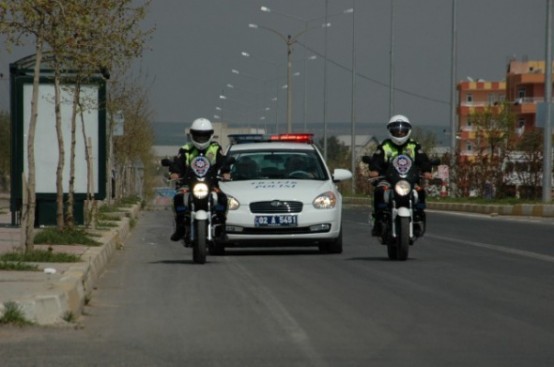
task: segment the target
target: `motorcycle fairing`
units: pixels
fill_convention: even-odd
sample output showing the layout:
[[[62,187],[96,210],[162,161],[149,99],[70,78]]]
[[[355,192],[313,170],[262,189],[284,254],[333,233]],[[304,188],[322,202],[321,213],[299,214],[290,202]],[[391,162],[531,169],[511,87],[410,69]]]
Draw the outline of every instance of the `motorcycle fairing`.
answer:
[[[196,176],[201,178],[206,176],[211,166],[210,161],[205,157],[206,156],[200,155],[192,159],[190,166],[190,167]]]
[[[413,164],[413,163],[412,159],[408,156],[403,154],[400,154],[393,159],[392,162],[393,167],[394,167],[401,177],[406,177],[407,174],[410,170]]]

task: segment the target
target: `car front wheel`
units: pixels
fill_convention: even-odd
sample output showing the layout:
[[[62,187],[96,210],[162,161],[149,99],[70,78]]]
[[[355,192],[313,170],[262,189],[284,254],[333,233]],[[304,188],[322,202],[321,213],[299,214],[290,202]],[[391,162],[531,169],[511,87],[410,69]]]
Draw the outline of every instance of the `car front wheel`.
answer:
[[[338,236],[338,237],[330,242],[324,243],[319,246],[320,252],[326,253],[337,254],[341,254],[343,251],[342,230],[342,226]]]

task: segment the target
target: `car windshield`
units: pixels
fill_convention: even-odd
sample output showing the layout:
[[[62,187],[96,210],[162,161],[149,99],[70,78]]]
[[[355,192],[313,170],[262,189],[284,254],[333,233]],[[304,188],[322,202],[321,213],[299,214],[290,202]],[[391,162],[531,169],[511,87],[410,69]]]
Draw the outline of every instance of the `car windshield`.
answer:
[[[264,179],[290,179],[313,180],[327,180],[327,173],[318,155],[313,151],[292,151],[266,150],[264,151],[245,151],[230,153],[236,159],[231,168],[231,176],[234,181]]]

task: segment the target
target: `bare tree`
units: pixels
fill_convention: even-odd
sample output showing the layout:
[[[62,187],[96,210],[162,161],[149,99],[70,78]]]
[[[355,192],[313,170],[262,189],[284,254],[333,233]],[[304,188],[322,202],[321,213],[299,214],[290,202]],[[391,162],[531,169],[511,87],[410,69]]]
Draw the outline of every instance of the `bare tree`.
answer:
[[[539,129],[534,128],[524,132],[515,145],[515,149],[510,156],[507,164],[506,171],[514,176],[514,185],[517,186],[515,194],[527,199],[539,199],[542,193],[541,186],[542,186],[543,164],[543,132]]]
[[[83,117],[83,112],[88,109],[95,108],[105,108],[106,106],[92,105],[97,101],[88,101],[81,98],[81,85],[95,75],[101,74],[108,79],[111,68],[124,65],[142,53],[144,42],[150,31],[144,31],[139,27],[140,21],[144,18],[149,1],[142,5],[136,5],[137,1],[127,0],[99,0],[93,1],[67,0],[58,4],[60,16],[58,21],[62,24],[56,30],[52,30],[52,42],[62,47],[56,47],[57,54],[63,57],[66,69],[71,70],[71,82],[75,87],[71,89],[74,94],[71,122],[71,142],[68,192],[66,205],[65,222],[68,226],[73,227],[76,132],[77,118],[81,117],[81,127],[87,164],[87,180],[93,179],[90,161],[92,147],[87,143],[87,135]],[[90,181],[87,185],[87,203],[92,203],[94,198],[93,186]],[[60,198],[58,204],[58,215],[62,206]]]
[[[154,138],[151,122],[152,111],[149,103],[147,91],[140,83],[127,82],[121,84],[112,94],[114,100],[125,116],[125,134],[114,139],[114,154],[117,171],[117,177],[119,177],[117,194],[118,198],[133,196],[139,196],[142,192],[142,187],[137,187],[137,182],[136,177],[138,173],[137,169],[143,169],[147,171],[152,167],[154,160],[154,156],[152,149]],[[141,168],[135,165],[140,162]]]
[[[59,228],[63,228],[63,192],[61,180],[64,163],[64,145],[60,127],[61,121],[59,108],[60,98],[61,75],[63,70],[72,70],[80,83],[94,72],[102,71],[105,76],[113,65],[122,65],[141,54],[146,37],[151,31],[144,31],[139,26],[146,13],[150,0],[146,0],[143,5],[136,6],[135,0],[64,0],[63,2],[55,0],[0,0],[0,33],[6,36],[9,48],[22,44],[29,36],[33,37],[36,52],[31,110],[27,144],[28,162],[26,191],[26,202],[23,209],[23,223],[26,235],[25,246],[27,250],[32,249],[36,201],[35,196],[35,175],[34,142],[38,111],[37,107],[39,80],[44,48],[50,45],[55,75],[55,100],[56,122],[59,146],[59,157],[56,176],[58,199],[57,223]],[[78,113],[77,109],[82,103],[78,95],[80,89],[76,87],[72,123],[72,143],[70,183],[71,188],[74,180],[75,123]],[[67,207],[71,224],[73,208],[71,189],[71,201]]]
[[[468,194],[472,191],[476,192],[477,196],[485,196],[491,199],[503,187],[506,176],[503,169],[510,150],[513,145],[515,129],[515,118],[510,109],[509,104],[505,103],[499,106],[491,106],[483,110],[475,112],[472,116],[471,120],[475,128],[476,137],[475,146],[476,153],[474,159],[462,162],[458,166],[457,179],[463,188],[462,194]]]
[[[23,203],[22,218],[22,230],[24,234],[25,251],[33,251],[35,213],[36,205],[36,188],[34,143],[38,112],[39,79],[47,26],[48,22],[48,14],[52,1],[12,0],[1,0],[0,5],[0,31],[6,38],[9,46],[22,44],[27,36],[34,38],[35,48],[35,59],[31,105],[29,128],[27,132],[27,177],[23,179],[24,185],[26,202]]]

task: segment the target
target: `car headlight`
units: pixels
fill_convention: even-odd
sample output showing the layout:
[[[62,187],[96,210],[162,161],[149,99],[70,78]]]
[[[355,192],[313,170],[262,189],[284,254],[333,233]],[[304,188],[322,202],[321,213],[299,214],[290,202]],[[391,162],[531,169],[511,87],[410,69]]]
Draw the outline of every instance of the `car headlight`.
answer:
[[[330,209],[335,207],[337,202],[337,198],[336,196],[333,192],[329,191],[328,191],[316,197],[313,201],[313,206],[317,209]]]
[[[240,205],[239,201],[235,198],[229,195],[228,196],[228,209],[231,210],[235,210],[239,208],[240,206]]]
[[[411,190],[411,186],[409,182],[405,180],[399,180],[395,185],[395,191],[398,195],[405,196],[409,194]]]
[[[208,195],[209,191],[208,189],[208,185],[204,183],[199,183],[193,186],[193,194],[196,198],[200,199],[204,199]]]

